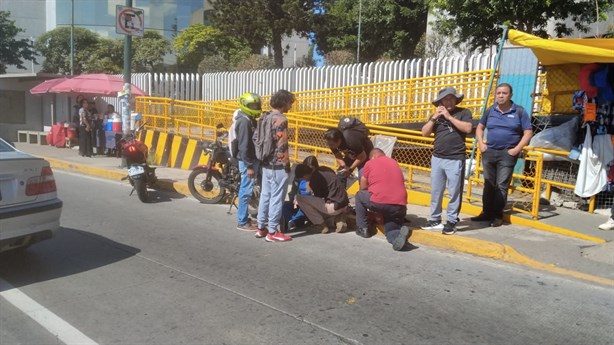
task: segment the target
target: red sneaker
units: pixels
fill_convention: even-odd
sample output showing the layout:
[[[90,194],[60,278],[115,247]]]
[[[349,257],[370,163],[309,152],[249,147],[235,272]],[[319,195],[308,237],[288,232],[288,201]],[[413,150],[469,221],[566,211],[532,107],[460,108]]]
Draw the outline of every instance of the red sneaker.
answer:
[[[266,241],[269,242],[278,242],[291,241],[292,239],[293,238],[284,234],[279,231],[276,231],[274,234],[268,233],[265,238]]]
[[[262,229],[258,228],[255,233],[255,237],[258,238],[262,238],[268,235],[268,230],[266,229]]]

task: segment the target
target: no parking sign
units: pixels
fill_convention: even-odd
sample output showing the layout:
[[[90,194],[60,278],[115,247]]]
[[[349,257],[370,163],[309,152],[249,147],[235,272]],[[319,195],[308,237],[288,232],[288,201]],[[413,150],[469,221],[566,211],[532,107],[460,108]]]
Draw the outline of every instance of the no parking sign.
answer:
[[[136,36],[143,36],[144,32],[144,10],[142,9],[117,5],[116,8],[116,33],[125,35]]]

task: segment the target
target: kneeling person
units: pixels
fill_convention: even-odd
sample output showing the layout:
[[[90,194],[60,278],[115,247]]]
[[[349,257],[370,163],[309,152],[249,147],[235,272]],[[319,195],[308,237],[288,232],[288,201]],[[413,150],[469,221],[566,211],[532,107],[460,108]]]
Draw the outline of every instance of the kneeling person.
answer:
[[[343,232],[346,227],[344,222],[335,222],[336,216],[345,212],[349,201],[347,193],[337,175],[332,169],[325,167],[314,168],[304,164],[300,164],[296,166],[295,174],[296,178],[307,180],[312,191],[313,195],[297,195],[296,198],[298,206],[313,224],[325,224],[321,233],[327,233],[333,229],[337,232]]]
[[[398,164],[394,159],[387,157],[381,149],[374,148],[371,152],[369,161],[365,164],[360,181],[360,190],[356,196],[356,221],[358,226],[357,235],[368,238],[368,210],[379,213],[383,216],[385,232],[388,242],[392,244],[395,251],[403,249],[410,235],[410,229],[404,225],[407,211],[407,192],[405,186],[403,174]]]

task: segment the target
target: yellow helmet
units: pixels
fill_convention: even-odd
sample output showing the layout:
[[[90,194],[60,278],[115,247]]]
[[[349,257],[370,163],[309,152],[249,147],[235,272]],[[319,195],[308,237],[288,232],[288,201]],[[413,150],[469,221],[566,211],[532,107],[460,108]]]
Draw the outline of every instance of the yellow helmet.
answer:
[[[254,93],[244,93],[239,99],[239,106],[242,112],[243,112],[247,115],[252,117],[256,117],[262,113],[261,99],[259,95]]]

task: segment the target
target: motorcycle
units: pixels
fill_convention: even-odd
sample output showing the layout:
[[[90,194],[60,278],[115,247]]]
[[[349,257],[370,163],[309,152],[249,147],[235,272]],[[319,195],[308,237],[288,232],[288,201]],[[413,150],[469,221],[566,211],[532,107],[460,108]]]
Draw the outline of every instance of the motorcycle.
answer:
[[[241,175],[238,164],[238,160],[232,157],[228,146],[221,142],[228,136],[227,131],[223,129],[223,125],[217,124],[217,140],[203,145],[203,154],[209,156],[208,161],[205,165],[200,165],[193,168],[188,179],[188,187],[192,195],[202,203],[209,204],[221,203],[224,200],[229,200],[230,207],[227,213],[230,214],[233,206],[237,207],[237,200],[241,179]],[[248,205],[250,215],[254,217],[257,213],[260,191],[260,185],[256,183],[253,190],[252,197]]]
[[[122,156],[126,159],[126,163],[128,167],[128,175],[121,180],[128,180],[133,187],[130,196],[136,191],[138,197],[141,202],[146,203],[150,202],[149,194],[147,188],[152,188],[158,180],[155,173],[156,167],[150,167],[147,163],[148,147],[142,142],[136,139],[136,136],[146,124],[142,124],[133,134],[121,139],[120,144]]]

